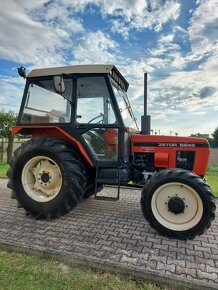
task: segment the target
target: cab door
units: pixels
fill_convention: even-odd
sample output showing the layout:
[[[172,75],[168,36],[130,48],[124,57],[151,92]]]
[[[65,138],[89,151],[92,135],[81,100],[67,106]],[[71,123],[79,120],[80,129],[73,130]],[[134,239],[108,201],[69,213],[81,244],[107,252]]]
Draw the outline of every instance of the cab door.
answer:
[[[107,76],[101,75],[89,75],[84,76],[78,76],[76,83],[76,100],[75,119],[74,121],[83,139],[88,152],[94,163],[102,163],[103,165],[107,162],[118,162],[120,137],[119,136],[120,126],[115,107],[111,95],[110,88],[107,81]]]

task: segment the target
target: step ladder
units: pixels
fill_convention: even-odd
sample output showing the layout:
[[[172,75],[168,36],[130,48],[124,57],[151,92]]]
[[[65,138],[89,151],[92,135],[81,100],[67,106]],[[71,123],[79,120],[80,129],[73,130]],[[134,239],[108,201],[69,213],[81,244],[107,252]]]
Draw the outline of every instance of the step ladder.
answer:
[[[123,166],[119,166],[117,169],[117,177],[116,179],[112,179],[98,178],[98,173],[99,167],[96,167],[96,171],[95,186],[95,192],[94,199],[98,200],[111,201],[115,201],[119,200],[120,194],[120,171],[122,167]],[[111,185],[115,183],[118,184],[117,190],[117,194],[116,197],[109,196],[97,195],[97,187],[98,183],[103,184]]]

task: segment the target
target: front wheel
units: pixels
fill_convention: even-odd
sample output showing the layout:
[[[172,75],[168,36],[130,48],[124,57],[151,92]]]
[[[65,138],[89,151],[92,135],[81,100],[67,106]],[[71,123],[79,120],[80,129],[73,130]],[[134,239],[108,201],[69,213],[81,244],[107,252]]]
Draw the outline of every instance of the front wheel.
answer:
[[[206,229],[210,227],[211,223],[215,216],[215,202],[209,186],[202,180],[202,178],[189,171],[181,169],[166,169],[153,175],[146,184],[142,191],[141,202],[142,211],[144,216],[154,228],[158,230],[162,234],[166,236],[181,239],[192,239],[197,235],[201,235]]]

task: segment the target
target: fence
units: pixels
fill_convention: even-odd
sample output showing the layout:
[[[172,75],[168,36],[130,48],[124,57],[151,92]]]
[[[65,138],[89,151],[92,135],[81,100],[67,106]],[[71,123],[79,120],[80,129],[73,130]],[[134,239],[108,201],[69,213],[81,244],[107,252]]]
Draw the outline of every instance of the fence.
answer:
[[[218,148],[211,148],[211,151],[209,161],[209,165],[211,165],[218,166]]]
[[[7,158],[7,154],[6,150],[8,145],[7,142],[4,138],[0,138],[0,162],[6,162]],[[13,146],[13,150],[15,150],[26,140],[21,140],[23,139],[17,140],[15,138]]]

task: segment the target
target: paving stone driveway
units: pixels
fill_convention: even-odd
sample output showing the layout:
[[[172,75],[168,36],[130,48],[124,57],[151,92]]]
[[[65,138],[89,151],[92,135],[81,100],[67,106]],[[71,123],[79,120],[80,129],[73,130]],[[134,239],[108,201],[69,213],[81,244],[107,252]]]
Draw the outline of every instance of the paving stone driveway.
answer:
[[[0,179],[0,244],[6,246],[34,250],[41,252],[64,256],[71,261],[83,261],[88,264],[109,269],[113,268],[118,271],[135,274],[153,279],[175,282],[178,286],[185,285],[193,289],[218,289],[218,217],[213,223],[211,228],[202,236],[190,241],[181,241],[160,236],[146,222],[142,215],[139,203],[140,191],[131,189],[122,189],[120,201],[116,202],[109,202],[95,200],[91,198],[83,200],[78,207],[65,216],[56,220],[48,221],[37,220],[25,215],[23,209],[17,209],[14,201],[9,198],[10,192],[6,187],[7,180]],[[114,192],[114,188],[105,187],[104,192]]]

